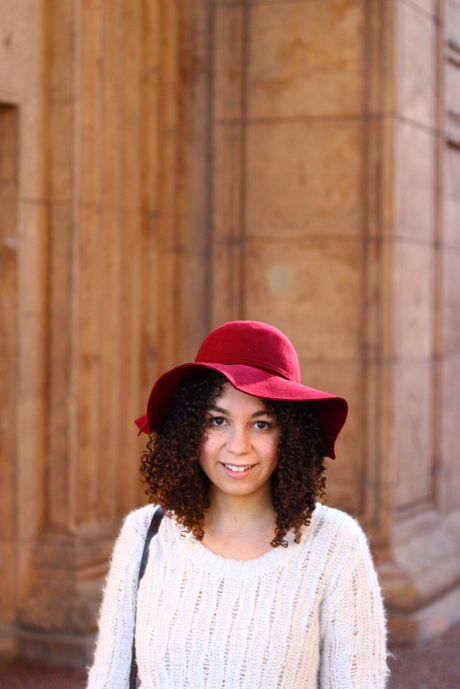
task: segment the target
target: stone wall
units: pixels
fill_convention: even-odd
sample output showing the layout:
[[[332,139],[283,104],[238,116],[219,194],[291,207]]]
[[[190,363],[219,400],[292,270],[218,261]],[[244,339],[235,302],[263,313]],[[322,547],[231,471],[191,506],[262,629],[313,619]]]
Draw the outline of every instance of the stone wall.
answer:
[[[0,344],[1,348],[0,489],[0,651],[51,662],[87,663],[106,564],[122,515],[144,500],[137,472],[141,445],[131,421],[143,411],[152,381],[166,368],[193,357],[208,330],[232,318],[263,319],[283,329],[300,354],[303,382],[348,397],[351,413],[329,472],[329,502],[357,515],[369,534],[379,568],[395,640],[414,640],[433,634],[460,617],[460,471],[458,415],[460,411],[460,0],[126,0],[0,0]]]

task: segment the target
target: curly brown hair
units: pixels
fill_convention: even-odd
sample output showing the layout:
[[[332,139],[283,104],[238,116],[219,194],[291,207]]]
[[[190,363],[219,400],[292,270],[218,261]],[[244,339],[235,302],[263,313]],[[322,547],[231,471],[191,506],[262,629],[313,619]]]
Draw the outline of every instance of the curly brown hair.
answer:
[[[204,533],[203,526],[206,512],[210,505],[209,494],[209,480],[199,464],[200,450],[207,422],[207,411],[214,401],[222,392],[227,381],[221,374],[204,368],[200,374],[183,382],[175,396],[174,405],[156,431],[151,435],[141,460],[141,472],[149,501],[160,505],[167,514],[173,513],[177,521],[198,540],[202,540]],[[279,460],[271,479],[273,505],[277,514],[275,536],[270,545],[288,547],[285,537],[289,530],[294,529],[296,543],[300,541],[302,525],[309,525],[317,498],[324,500],[326,478],[322,443],[317,420],[310,410],[308,403],[262,400],[269,414],[273,416],[280,429]]]

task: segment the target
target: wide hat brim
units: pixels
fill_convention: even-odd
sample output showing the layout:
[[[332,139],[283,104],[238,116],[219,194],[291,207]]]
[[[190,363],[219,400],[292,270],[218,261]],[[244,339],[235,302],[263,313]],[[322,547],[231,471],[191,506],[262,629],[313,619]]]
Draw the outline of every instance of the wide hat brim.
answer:
[[[141,431],[149,434],[159,426],[174,404],[174,397],[182,381],[194,376],[203,368],[219,371],[238,391],[263,399],[299,402],[308,402],[312,412],[317,417],[323,441],[323,451],[325,456],[335,459],[335,442],[347,418],[348,405],[345,399],[286,379],[273,373],[257,367],[244,364],[228,364],[195,362],[178,365],[165,373],[157,380],[151,391],[147,406],[147,413],[134,421]]]

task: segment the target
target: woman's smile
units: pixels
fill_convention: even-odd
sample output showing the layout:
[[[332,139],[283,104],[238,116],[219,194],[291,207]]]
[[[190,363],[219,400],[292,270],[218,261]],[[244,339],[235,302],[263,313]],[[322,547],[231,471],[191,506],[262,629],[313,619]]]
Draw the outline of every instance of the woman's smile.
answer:
[[[238,466],[233,464],[223,464],[223,467],[231,474],[229,474],[232,478],[241,479],[249,475],[251,471],[255,465]]]

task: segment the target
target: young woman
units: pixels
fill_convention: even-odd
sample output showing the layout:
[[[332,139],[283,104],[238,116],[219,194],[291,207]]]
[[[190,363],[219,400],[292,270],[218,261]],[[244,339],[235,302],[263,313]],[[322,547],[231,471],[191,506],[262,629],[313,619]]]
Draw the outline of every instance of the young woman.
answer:
[[[385,682],[385,622],[378,582],[364,534],[358,524],[345,513],[316,503],[325,494],[324,456],[335,458],[334,444],[347,416],[347,402],[341,398],[301,385],[297,354],[288,339],[276,328],[259,322],[235,321],[217,328],[204,340],[194,363],[180,365],[162,375],[153,387],[145,415],[135,422],[151,436],[140,467],[151,504],[127,516],[114,550],[100,615],[100,629],[94,664],[90,672],[88,689],[128,689],[134,633],[140,686],[144,689],[258,689],[383,689]],[[166,514],[150,544],[145,574],[138,585],[140,561],[156,505]]]

